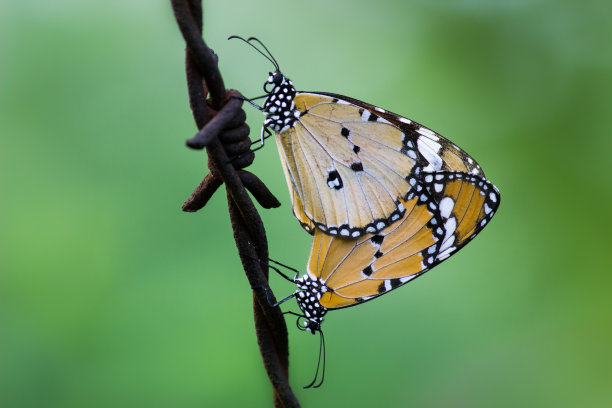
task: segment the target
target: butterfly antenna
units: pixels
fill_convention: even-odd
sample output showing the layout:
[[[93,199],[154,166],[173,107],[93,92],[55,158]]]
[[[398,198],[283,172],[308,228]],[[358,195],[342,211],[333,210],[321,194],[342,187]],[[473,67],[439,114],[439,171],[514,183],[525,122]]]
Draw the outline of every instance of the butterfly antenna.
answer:
[[[276,60],[269,50],[258,38],[254,37],[251,37],[247,40],[250,41],[255,41],[263,47],[268,54],[268,55],[274,62],[275,68],[276,66],[277,71],[280,71],[279,66]]]
[[[233,35],[229,37],[228,36],[228,40],[233,39],[239,39],[241,40],[253,48],[271,62],[274,66],[277,71],[279,71],[279,67],[278,64],[274,58],[270,55],[268,55],[252,44],[248,41],[251,41],[255,37],[251,37],[247,40],[241,37],[236,35]],[[265,50],[269,53],[269,52],[265,46],[263,46],[259,40],[255,39],[256,40],[262,45]]]
[[[321,347],[320,354],[322,349],[323,358],[321,359],[323,359],[321,380],[320,381],[318,385],[312,387],[314,388],[318,388],[323,384],[326,367],[326,348],[324,336],[323,332],[319,329],[321,340]]]
[[[324,379],[325,365],[325,345],[323,332],[319,329],[320,337],[320,347],[318,360],[315,375],[313,381],[308,385],[304,387],[304,389],[313,388],[319,388],[322,384]],[[319,376],[320,368],[322,368],[321,377],[317,385],[313,385],[316,383]],[[321,360],[323,360],[323,363],[321,367]]]
[[[289,281],[290,282],[295,283],[295,280],[289,277],[278,269],[278,268],[263,261],[256,257],[254,257],[248,254],[244,253],[241,252],[241,255],[252,259],[259,262],[261,264],[270,268],[276,272],[285,279]],[[286,266],[279,263],[270,259],[273,262],[286,267]],[[295,269],[287,267],[289,269],[293,271],[297,271]]]

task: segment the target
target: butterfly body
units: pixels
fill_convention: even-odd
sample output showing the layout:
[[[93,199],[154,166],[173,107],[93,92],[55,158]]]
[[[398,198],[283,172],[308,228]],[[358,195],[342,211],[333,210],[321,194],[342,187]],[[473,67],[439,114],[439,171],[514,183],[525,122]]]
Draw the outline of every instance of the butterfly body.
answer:
[[[324,282],[318,278],[312,278],[310,275],[306,274],[294,281],[299,289],[295,293],[296,300],[299,308],[307,319],[304,329],[313,333],[319,331],[324,317],[327,312],[327,308],[323,307],[320,302],[321,296],[326,293],[328,289]]]

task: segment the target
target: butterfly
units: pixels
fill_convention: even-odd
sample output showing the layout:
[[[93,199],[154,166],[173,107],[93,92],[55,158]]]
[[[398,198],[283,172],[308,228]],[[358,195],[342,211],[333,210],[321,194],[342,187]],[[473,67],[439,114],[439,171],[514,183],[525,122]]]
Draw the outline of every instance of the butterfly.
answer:
[[[400,220],[376,233],[367,234],[355,239],[328,235],[319,230],[315,231],[306,273],[298,278],[298,270],[293,280],[275,269],[297,285],[297,290],[277,304],[295,297],[302,314],[298,314],[298,328],[314,333],[320,332],[323,351],[324,343],[321,327],[324,317],[328,311],[357,305],[381,296],[417,278],[458,251],[474,238],[489,222],[499,207],[500,197],[498,189],[483,177],[466,173],[442,171],[435,173],[421,172],[424,182],[419,191],[410,192],[406,199],[400,199],[406,211]]]
[[[458,171],[479,176],[485,176],[476,161],[458,147],[440,135],[414,121],[367,103],[346,96],[324,92],[297,92],[289,78],[282,74],[278,64],[267,48],[255,37],[246,40],[237,36],[231,36],[247,43],[269,60],[275,67],[264,84],[265,95],[247,100],[266,115],[261,134],[261,143],[274,132],[292,202],[293,213],[303,226],[311,235],[317,229],[327,234],[354,238],[378,232],[399,220],[406,212],[403,202],[414,188],[408,179],[417,167],[425,172]],[[251,101],[266,97],[262,108]],[[253,44],[254,42],[261,46],[265,52]]]

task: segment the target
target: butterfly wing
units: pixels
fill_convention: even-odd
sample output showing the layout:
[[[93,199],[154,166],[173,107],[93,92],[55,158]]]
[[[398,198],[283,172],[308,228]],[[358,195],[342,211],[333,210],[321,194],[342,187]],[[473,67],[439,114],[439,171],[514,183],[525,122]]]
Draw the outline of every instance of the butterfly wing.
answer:
[[[445,227],[445,235],[441,245],[438,261],[444,260],[463,247],[477,235],[489,222],[499,207],[501,197],[498,189],[489,181],[479,176],[457,172],[441,172],[437,173],[423,174],[425,188],[430,192],[438,204],[440,213]]]
[[[428,270],[435,262],[445,232],[435,203],[427,193],[403,202],[407,212],[400,221],[376,234],[368,234],[357,239],[351,239],[330,236],[316,230],[308,266],[308,272],[312,279],[320,278],[329,290],[321,296],[320,304],[327,308],[338,308],[350,306],[369,300],[404,284]]]
[[[292,126],[283,132],[277,134],[276,139],[292,199],[294,213],[304,228],[312,233],[314,226],[328,234],[355,237],[379,231],[398,220],[404,212],[399,199],[405,198],[411,188],[407,181],[412,170],[417,165],[425,171],[457,171],[484,176],[480,166],[465,152],[438,134],[413,121],[361,101],[335,94],[299,92],[293,100],[299,116]]]
[[[462,172],[484,177],[484,173],[476,161],[464,151],[447,139],[430,129],[416,122],[397,114],[358,100],[348,97],[331,93],[320,93],[333,98],[338,98],[354,105],[368,110],[372,113],[381,117],[400,129],[409,139],[412,146],[416,146],[419,157],[419,164],[424,170],[429,172],[446,171]]]
[[[279,153],[290,195],[294,214],[304,229],[311,234],[313,235],[315,227],[313,221],[307,217],[304,211],[304,207],[302,201],[296,191],[296,186],[295,181],[292,176],[292,172],[288,170],[287,160],[284,151],[281,147],[280,143],[278,143]]]
[[[303,225],[313,225],[328,234],[355,237],[378,231],[400,219],[405,211],[399,199],[405,197],[410,189],[407,179],[416,162],[417,154],[413,147],[408,146],[404,133],[396,126],[367,110],[334,97],[309,93],[298,93],[294,99],[295,106],[300,113],[293,126],[280,133],[276,137],[291,195],[295,195],[300,200],[293,199],[294,211]],[[295,208],[298,202],[302,202],[302,208]],[[303,222],[305,217],[312,222]]]
[[[420,193],[403,202],[407,212],[400,221],[375,234],[368,234],[355,240],[329,236],[316,230],[308,266],[308,272],[312,279],[320,278],[329,290],[321,296],[320,304],[329,309],[348,307],[375,298],[408,282],[421,275],[460,249],[478,234],[490,220],[499,205],[499,193],[491,183],[480,177],[456,172],[444,172],[440,174],[424,174],[425,186]]]

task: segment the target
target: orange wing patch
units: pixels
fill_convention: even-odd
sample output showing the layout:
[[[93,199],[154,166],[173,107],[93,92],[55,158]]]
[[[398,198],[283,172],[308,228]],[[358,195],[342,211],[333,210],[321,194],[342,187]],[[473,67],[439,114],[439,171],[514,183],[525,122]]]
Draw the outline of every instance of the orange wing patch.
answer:
[[[492,218],[500,205],[500,195],[498,189],[486,179],[478,176],[457,172],[442,172],[438,173],[423,173],[421,176],[427,189],[438,203],[440,214],[444,223],[445,235],[440,248],[439,261],[444,260],[464,246],[476,236]]]

